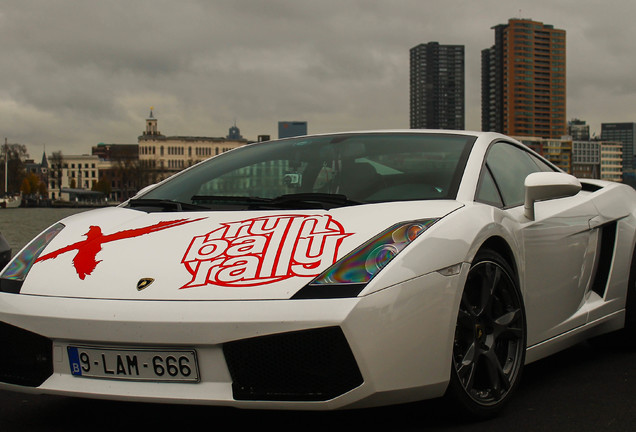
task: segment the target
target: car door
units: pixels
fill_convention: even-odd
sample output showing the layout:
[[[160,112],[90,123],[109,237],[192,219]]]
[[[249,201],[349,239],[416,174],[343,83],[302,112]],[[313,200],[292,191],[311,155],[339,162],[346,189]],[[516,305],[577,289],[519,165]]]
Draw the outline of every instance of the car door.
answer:
[[[527,311],[528,347],[586,323],[587,315],[581,308],[584,303],[586,291],[593,273],[594,259],[598,238],[597,230],[591,231],[589,221],[597,215],[596,208],[584,194],[535,203],[535,219],[531,221],[524,216],[523,206],[525,194],[524,181],[529,173],[555,170],[549,165],[521,147],[502,141],[492,144],[488,152],[476,200],[495,205],[503,209],[522,249],[519,253],[523,260],[518,264],[525,305]]]

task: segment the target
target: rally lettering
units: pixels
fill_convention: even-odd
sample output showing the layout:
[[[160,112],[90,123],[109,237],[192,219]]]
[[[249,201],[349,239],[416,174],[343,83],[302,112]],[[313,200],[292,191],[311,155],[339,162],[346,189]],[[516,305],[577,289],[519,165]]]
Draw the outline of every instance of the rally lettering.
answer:
[[[197,261],[195,270],[190,272],[194,275],[192,280],[186,285],[181,288],[186,288],[207,285],[209,280],[216,280],[216,274],[220,270],[221,266],[225,260],[222,258],[219,259],[214,261]]]
[[[343,240],[351,234],[345,232],[342,226],[329,215],[282,215],[278,216],[256,218],[237,222],[227,223],[205,235],[194,237],[183,257],[182,262],[193,278],[181,288],[201,287],[207,285],[216,285],[229,287],[262,285],[295,276],[306,277],[315,276],[337,260],[339,248]]]
[[[297,264],[292,265],[292,270],[297,274],[303,276],[317,276],[316,269],[321,268],[325,268],[332,264],[336,259],[335,252],[337,249],[337,244],[347,235],[335,235],[322,237],[319,249],[315,238],[301,239],[295,252],[294,259]]]
[[[256,278],[256,270],[258,267],[258,258],[256,257],[247,256],[245,257],[228,259],[224,264],[222,269],[218,272],[218,280],[222,282],[229,283],[245,280],[250,280]]]
[[[226,253],[229,256],[238,256],[250,254],[258,254],[263,253],[266,245],[266,238],[259,236],[245,236],[247,237],[237,239],[231,242],[230,247],[227,248]]]

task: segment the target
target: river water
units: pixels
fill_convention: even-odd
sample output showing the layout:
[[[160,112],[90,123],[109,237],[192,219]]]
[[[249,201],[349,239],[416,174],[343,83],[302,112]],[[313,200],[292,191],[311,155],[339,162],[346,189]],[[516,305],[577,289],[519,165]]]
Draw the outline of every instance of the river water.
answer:
[[[12,249],[13,256],[31,240],[41,232],[59,220],[67,216],[89,210],[88,208],[17,208],[13,209],[0,209],[0,232],[8,242]]]

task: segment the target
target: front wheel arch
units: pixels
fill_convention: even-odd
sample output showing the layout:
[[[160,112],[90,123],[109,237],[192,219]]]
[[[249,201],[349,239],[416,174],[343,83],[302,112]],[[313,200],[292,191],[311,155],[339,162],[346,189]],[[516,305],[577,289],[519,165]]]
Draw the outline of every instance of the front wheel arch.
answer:
[[[519,284],[519,275],[515,255],[508,242],[503,238],[499,236],[494,236],[487,239],[481,246],[476,256],[478,256],[481,251],[490,251],[499,254],[506,262],[510,267],[516,279]]]

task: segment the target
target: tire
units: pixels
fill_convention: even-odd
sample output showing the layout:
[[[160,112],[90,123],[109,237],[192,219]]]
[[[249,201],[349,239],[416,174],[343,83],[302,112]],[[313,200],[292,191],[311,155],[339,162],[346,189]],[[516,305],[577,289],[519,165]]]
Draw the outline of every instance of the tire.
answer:
[[[526,343],[526,321],[523,301],[516,276],[506,261],[498,253],[488,250],[478,252],[470,269],[460,303],[454,339],[451,369],[451,377],[447,395],[463,412],[471,417],[488,418],[495,416],[509,400],[519,384],[525,359]]]

